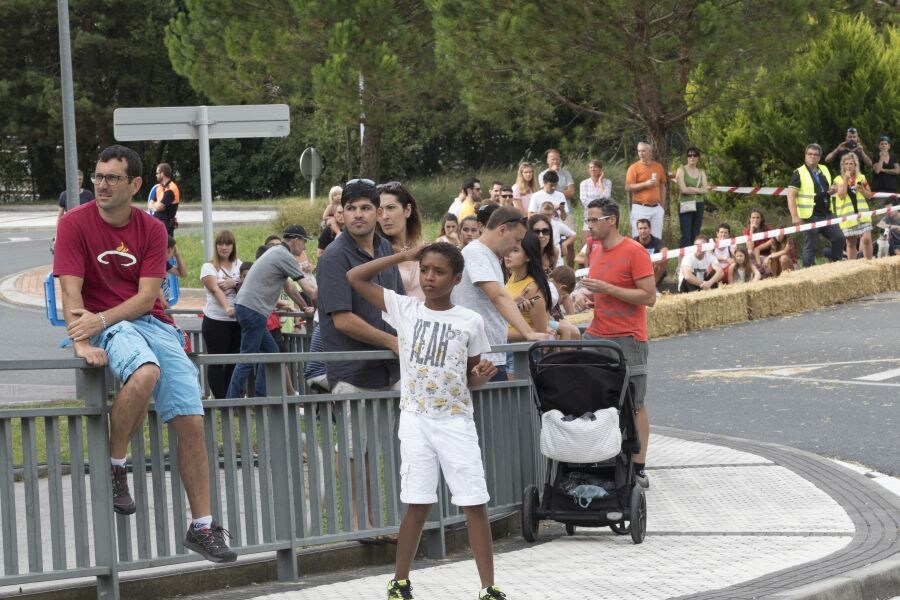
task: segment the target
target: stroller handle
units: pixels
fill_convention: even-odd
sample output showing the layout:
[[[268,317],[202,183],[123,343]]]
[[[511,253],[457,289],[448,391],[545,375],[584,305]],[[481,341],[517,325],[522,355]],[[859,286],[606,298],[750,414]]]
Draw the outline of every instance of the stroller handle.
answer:
[[[529,357],[535,352],[546,349],[550,351],[564,349],[594,349],[603,348],[613,351],[616,355],[620,365],[626,365],[626,360],[624,354],[619,344],[611,340],[599,339],[594,340],[562,341],[543,341],[535,342],[529,349]]]

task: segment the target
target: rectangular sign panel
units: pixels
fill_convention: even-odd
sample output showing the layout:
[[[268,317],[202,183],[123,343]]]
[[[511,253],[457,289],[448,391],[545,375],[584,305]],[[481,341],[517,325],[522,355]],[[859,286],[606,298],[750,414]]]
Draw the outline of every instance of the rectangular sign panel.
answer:
[[[210,138],[284,137],[290,133],[289,108],[284,104],[266,105],[240,105],[230,106],[122,108],[114,110],[114,136],[119,141],[170,140],[198,139],[202,113],[205,108]]]

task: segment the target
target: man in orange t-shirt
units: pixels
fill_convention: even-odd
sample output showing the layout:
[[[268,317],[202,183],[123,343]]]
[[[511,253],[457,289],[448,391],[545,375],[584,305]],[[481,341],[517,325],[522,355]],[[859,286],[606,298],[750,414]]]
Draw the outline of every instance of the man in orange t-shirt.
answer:
[[[646,307],[655,305],[656,295],[654,271],[648,252],[635,240],[623,236],[618,232],[619,206],[615,202],[603,199],[589,203],[587,221],[591,237],[600,243],[592,252],[588,276],[581,280],[582,286],[594,294],[594,317],[584,336],[585,339],[610,339],[620,345],[629,367],[646,367],[648,352],[648,341]],[[630,376],[634,386],[634,400],[635,418],[641,446],[639,453],[634,456],[635,481],[643,487],[650,487],[644,468],[649,435],[649,417],[645,407],[646,377],[644,373]]]
[[[638,219],[644,218],[649,220],[651,224],[651,235],[663,239],[663,226],[667,194],[667,176],[661,164],[653,160],[653,152],[649,143],[641,142],[637,144],[638,161],[630,165],[626,173],[625,190],[631,194],[632,200],[630,222],[632,239],[638,235],[636,223]]]

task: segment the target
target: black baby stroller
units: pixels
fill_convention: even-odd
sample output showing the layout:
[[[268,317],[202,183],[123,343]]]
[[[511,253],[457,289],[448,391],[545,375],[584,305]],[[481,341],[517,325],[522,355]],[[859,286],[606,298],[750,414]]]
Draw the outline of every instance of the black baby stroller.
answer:
[[[542,418],[542,453],[566,457],[565,461],[548,455],[547,472],[542,495],[534,484],[525,488],[522,512],[522,533],[527,542],[535,541],[541,520],[551,520],[565,524],[567,535],[573,535],[576,527],[609,527],[618,535],[630,534],[634,543],[642,543],[646,530],[646,502],[643,488],[635,482],[632,456],[640,450],[633,409],[633,385],[629,384],[629,377],[644,373],[643,366],[629,368],[619,345],[608,340],[536,342],[529,351],[529,361],[538,411]],[[603,425],[611,436],[606,459],[599,460],[592,448],[584,447],[585,453],[594,452],[590,460],[579,460],[581,446],[562,451],[548,443],[553,432],[569,426],[565,423],[550,422],[549,418],[568,423],[578,418],[582,426],[594,418],[595,410],[597,415],[608,418]]]

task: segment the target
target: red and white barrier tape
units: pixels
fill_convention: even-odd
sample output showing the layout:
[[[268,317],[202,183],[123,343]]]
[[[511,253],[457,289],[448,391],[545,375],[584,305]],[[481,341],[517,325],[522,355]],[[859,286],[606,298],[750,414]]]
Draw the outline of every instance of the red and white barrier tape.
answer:
[[[788,187],[761,187],[739,186],[709,186],[709,191],[754,195],[786,196]],[[900,194],[894,193],[877,192],[872,197],[886,199],[895,199],[900,198]]]
[[[672,250],[666,250],[662,252],[651,254],[651,262],[665,261],[671,259],[682,257],[691,252],[704,252],[719,248],[734,246],[746,243],[749,239],[756,242],[784,235],[813,230],[845,221],[875,216],[891,212],[895,210],[900,210],[900,204],[893,206],[887,206],[880,209],[827,219],[810,223],[804,223],[799,226],[791,226],[769,230],[722,240],[715,239],[703,244],[698,244]],[[576,276],[583,277],[588,274],[588,268],[583,268],[576,271]]]

